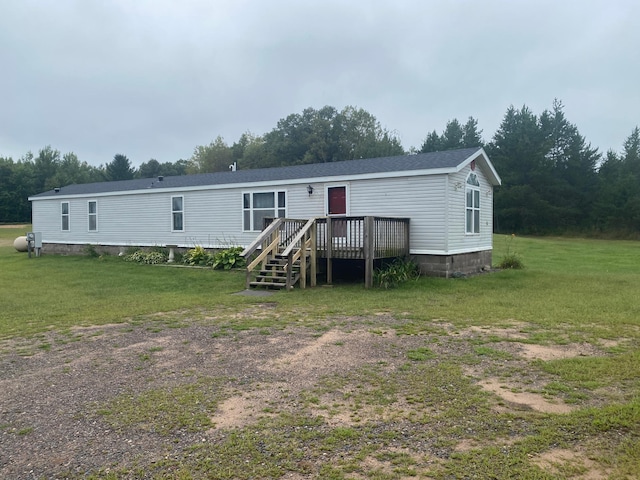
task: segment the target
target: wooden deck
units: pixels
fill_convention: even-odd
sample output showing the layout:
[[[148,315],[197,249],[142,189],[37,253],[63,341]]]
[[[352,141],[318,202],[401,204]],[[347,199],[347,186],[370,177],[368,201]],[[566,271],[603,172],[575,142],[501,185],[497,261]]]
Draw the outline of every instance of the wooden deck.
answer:
[[[242,254],[248,259],[247,276],[247,289],[251,286],[264,286],[268,288],[290,288],[299,280],[301,288],[305,288],[308,273],[311,286],[316,285],[316,270],[318,259],[324,259],[327,263],[327,283],[332,284],[333,259],[361,260],[365,261],[365,287],[373,286],[373,266],[376,259],[404,257],[409,255],[409,218],[403,218],[367,216],[351,217],[318,217],[311,219],[291,219],[287,218],[265,219],[265,228],[255,241]],[[256,281],[251,281],[254,271],[259,265],[262,269],[256,276]]]

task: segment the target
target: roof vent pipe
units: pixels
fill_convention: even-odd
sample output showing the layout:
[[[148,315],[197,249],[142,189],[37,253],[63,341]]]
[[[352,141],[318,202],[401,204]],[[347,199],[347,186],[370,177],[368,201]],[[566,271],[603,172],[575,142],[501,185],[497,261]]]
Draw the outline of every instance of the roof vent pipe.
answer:
[[[161,182],[165,179],[164,178],[163,176],[158,176],[158,181]]]
[[[60,188],[59,187],[55,187],[54,190],[55,193],[59,193],[60,192]]]

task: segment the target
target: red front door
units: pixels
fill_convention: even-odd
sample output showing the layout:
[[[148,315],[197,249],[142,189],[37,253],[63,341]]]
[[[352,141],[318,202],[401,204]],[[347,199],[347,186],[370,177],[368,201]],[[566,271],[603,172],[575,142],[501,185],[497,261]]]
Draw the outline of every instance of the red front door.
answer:
[[[332,216],[346,215],[347,211],[346,204],[346,188],[345,186],[338,187],[328,187],[328,214]],[[334,219],[332,223],[332,233],[333,237],[347,237],[347,227],[346,220],[336,220]]]
[[[328,215],[346,215],[346,187],[342,186],[343,187],[328,187]]]

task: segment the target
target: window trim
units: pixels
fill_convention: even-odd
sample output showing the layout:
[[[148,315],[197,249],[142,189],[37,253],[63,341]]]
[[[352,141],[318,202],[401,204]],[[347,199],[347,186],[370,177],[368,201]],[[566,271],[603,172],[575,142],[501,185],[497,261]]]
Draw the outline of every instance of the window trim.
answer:
[[[171,216],[171,232],[185,232],[185,208],[184,195],[172,195],[170,204]],[[174,198],[181,198],[181,210],[174,210]],[[180,214],[181,222],[181,229],[176,229],[175,215]]]
[[[66,232],[70,231],[70,202],[68,201],[63,201],[60,203],[61,225],[60,223],[61,231]],[[66,209],[67,213],[64,213],[64,210],[63,205],[65,205],[66,203]],[[64,228],[65,224],[65,218],[66,220],[66,228]]]
[[[98,200],[88,200],[87,205],[87,211],[88,217],[87,216],[88,225],[87,223],[88,232],[98,232]],[[94,229],[91,228],[91,217],[94,217]],[[91,209],[91,203],[95,204],[95,210],[92,214]]]
[[[465,193],[464,197],[465,207],[465,214],[464,218],[466,235],[480,235],[480,223],[481,205],[480,184],[477,173],[470,172],[467,177],[465,184]],[[471,198],[471,205],[469,205],[469,198]],[[470,193],[472,197],[468,197]]]
[[[262,231],[262,225],[258,226],[254,225],[254,213],[257,211],[269,211],[273,212],[273,217],[286,217],[288,213],[288,191],[285,189],[276,189],[272,190],[250,190],[241,192],[242,211],[242,215],[241,219],[243,232],[257,232]],[[262,208],[254,208],[254,194],[268,194],[273,194],[274,207]],[[245,198],[248,194],[249,198],[249,207],[245,207]],[[284,205],[280,206],[279,202],[281,193],[283,195]],[[245,220],[248,212],[249,225],[248,229]]]

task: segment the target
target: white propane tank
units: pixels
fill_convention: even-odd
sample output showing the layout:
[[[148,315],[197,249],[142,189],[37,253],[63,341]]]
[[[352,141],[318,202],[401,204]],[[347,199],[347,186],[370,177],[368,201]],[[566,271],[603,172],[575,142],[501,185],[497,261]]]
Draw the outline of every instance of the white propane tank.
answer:
[[[15,249],[19,252],[27,252],[28,249],[27,238],[26,236],[18,236],[14,241],[13,245]]]

